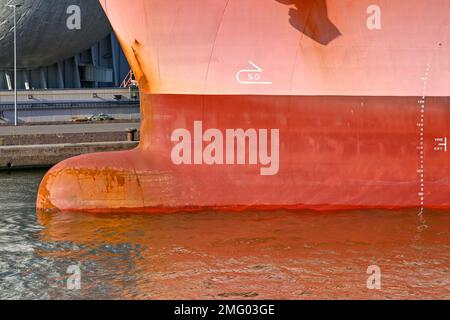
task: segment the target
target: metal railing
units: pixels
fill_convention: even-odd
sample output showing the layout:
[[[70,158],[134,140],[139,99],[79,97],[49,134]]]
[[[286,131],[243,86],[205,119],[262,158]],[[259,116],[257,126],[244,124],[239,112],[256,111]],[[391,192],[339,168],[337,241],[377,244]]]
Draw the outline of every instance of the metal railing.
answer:
[[[136,80],[135,79],[134,74],[132,70],[130,70],[130,71],[125,78],[120,87],[123,88],[127,88],[131,86],[136,86],[137,84]]]
[[[86,108],[121,107],[139,108],[140,103],[139,100],[133,101],[132,99],[127,101],[106,101],[92,102],[88,101],[84,102],[44,102],[22,103],[17,106],[19,110],[58,109]],[[14,110],[14,103],[7,103],[5,104],[0,104],[0,115],[6,111],[10,111]]]

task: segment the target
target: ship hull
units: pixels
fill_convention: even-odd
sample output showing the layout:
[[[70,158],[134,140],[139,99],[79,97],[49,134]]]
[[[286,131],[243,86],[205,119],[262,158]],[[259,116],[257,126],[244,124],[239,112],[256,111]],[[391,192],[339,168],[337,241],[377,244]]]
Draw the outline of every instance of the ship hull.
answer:
[[[370,30],[366,25],[368,1],[196,1],[135,1],[131,7],[125,0],[101,1],[137,76],[141,91],[142,124],[140,146],[129,152],[87,155],[64,161],[50,171],[41,184],[37,203],[40,210],[108,212],[165,212],[214,208],[232,210],[299,209],[330,210],[360,208],[396,208],[415,207],[445,209],[450,207],[450,159],[444,143],[450,134],[447,19],[444,12],[448,5],[441,1],[381,1],[386,14],[386,30]],[[424,29],[413,34],[406,20],[416,13]],[[341,14],[344,8],[349,16],[361,17],[351,21]],[[302,12],[309,12],[307,20],[302,20]]]
[[[40,207],[99,212],[112,210],[149,212],[160,211],[197,210],[216,208],[233,210],[272,209],[302,209],[329,210],[359,208],[392,208],[419,207],[422,202],[429,208],[448,208],[450,196],[449,171],[449,153],[435,151],[435,138],[450,134],[450,111],[447,98],[428,97],[427,101],[423,150],[420,141],[420,113],[417,104],[419,97],[341,97],[234,96],[160,95],[149,95],[142,98],[145,117],[142,129],[144,142],[135,150],[128,152],[82,156],[64,162],[54,168],[44,181],[38,202]],[[254,163],[250,163],[250,139],[248,135],[245,147],[236,139],[234,161],[227,164],[226,131],[232,129],[252,130],[279,129],[279,163],[261,164],[261,156]],[[173,159],[179,139],[172,139],[174,132],[181,129],[191,133],[191,140],[186,142],[184,152],[190,154],[182,164]],[[212,154],[214,162],[208,160],[210,141],[204,139],[204,134],[211,129],[223,132],[223,141]],[[242,164],[237,163],[238,147],[245,148],[245,159]],[[201,123],[202,129],[195,138],[195,123]],[[261,168],[271,168],[266,175],[261,174]],[[268,151],[275,142],[268,138]],[[425,159],[422,171],[420,157]],[[195,163],[196,149],[200,156]],[[215,151],[223,156],[214,157]],[[421,175],[425,181],[421,187]]]

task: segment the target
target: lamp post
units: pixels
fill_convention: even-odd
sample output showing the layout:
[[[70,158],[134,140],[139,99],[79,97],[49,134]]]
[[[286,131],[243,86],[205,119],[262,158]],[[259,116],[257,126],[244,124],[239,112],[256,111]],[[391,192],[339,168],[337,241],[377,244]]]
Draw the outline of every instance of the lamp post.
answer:
[[[14,124],[16,127],[18,123],[17,106],[17,55],[17,41],[16,20],[16,9],[22,6],[20,5],[22,4],[14,4],[8,3],[7,6],[13,8],[14,12],[14,64]]]

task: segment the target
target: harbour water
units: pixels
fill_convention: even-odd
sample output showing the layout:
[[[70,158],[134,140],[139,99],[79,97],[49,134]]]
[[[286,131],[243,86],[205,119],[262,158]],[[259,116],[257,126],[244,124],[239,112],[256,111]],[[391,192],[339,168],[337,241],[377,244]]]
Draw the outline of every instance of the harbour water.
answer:
[[[425,211],[422,223],[415,210],[386,211],[376,210],[344,212],[253,212],[237,213],[215,212],[139,215],[65,213],[51,215],[35,213],[36,192],[44,171],[23,171],[10,173],[0,173],[0,299],[273,299],[450,299],[450,212]],[[378,266],[381,273],[381,289],[369,289],[367,283],[369,266]],[[72,289],[66,285],[74,266],[80,270],[80,287]]]

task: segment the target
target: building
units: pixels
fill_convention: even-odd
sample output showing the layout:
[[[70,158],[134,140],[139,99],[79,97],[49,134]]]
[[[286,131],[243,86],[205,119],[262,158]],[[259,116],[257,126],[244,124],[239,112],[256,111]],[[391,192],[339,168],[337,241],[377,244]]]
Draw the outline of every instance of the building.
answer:
[[[130,68],[107,19],[98,1],[72,0],[0,0],[0,90],[14,90],[14,40],[13,36],[14,24],[13,8],[7,4],[19,4],[16,15],[17,25],[17,81],[18,90],[59,89],[118,87],[128,75]]]

